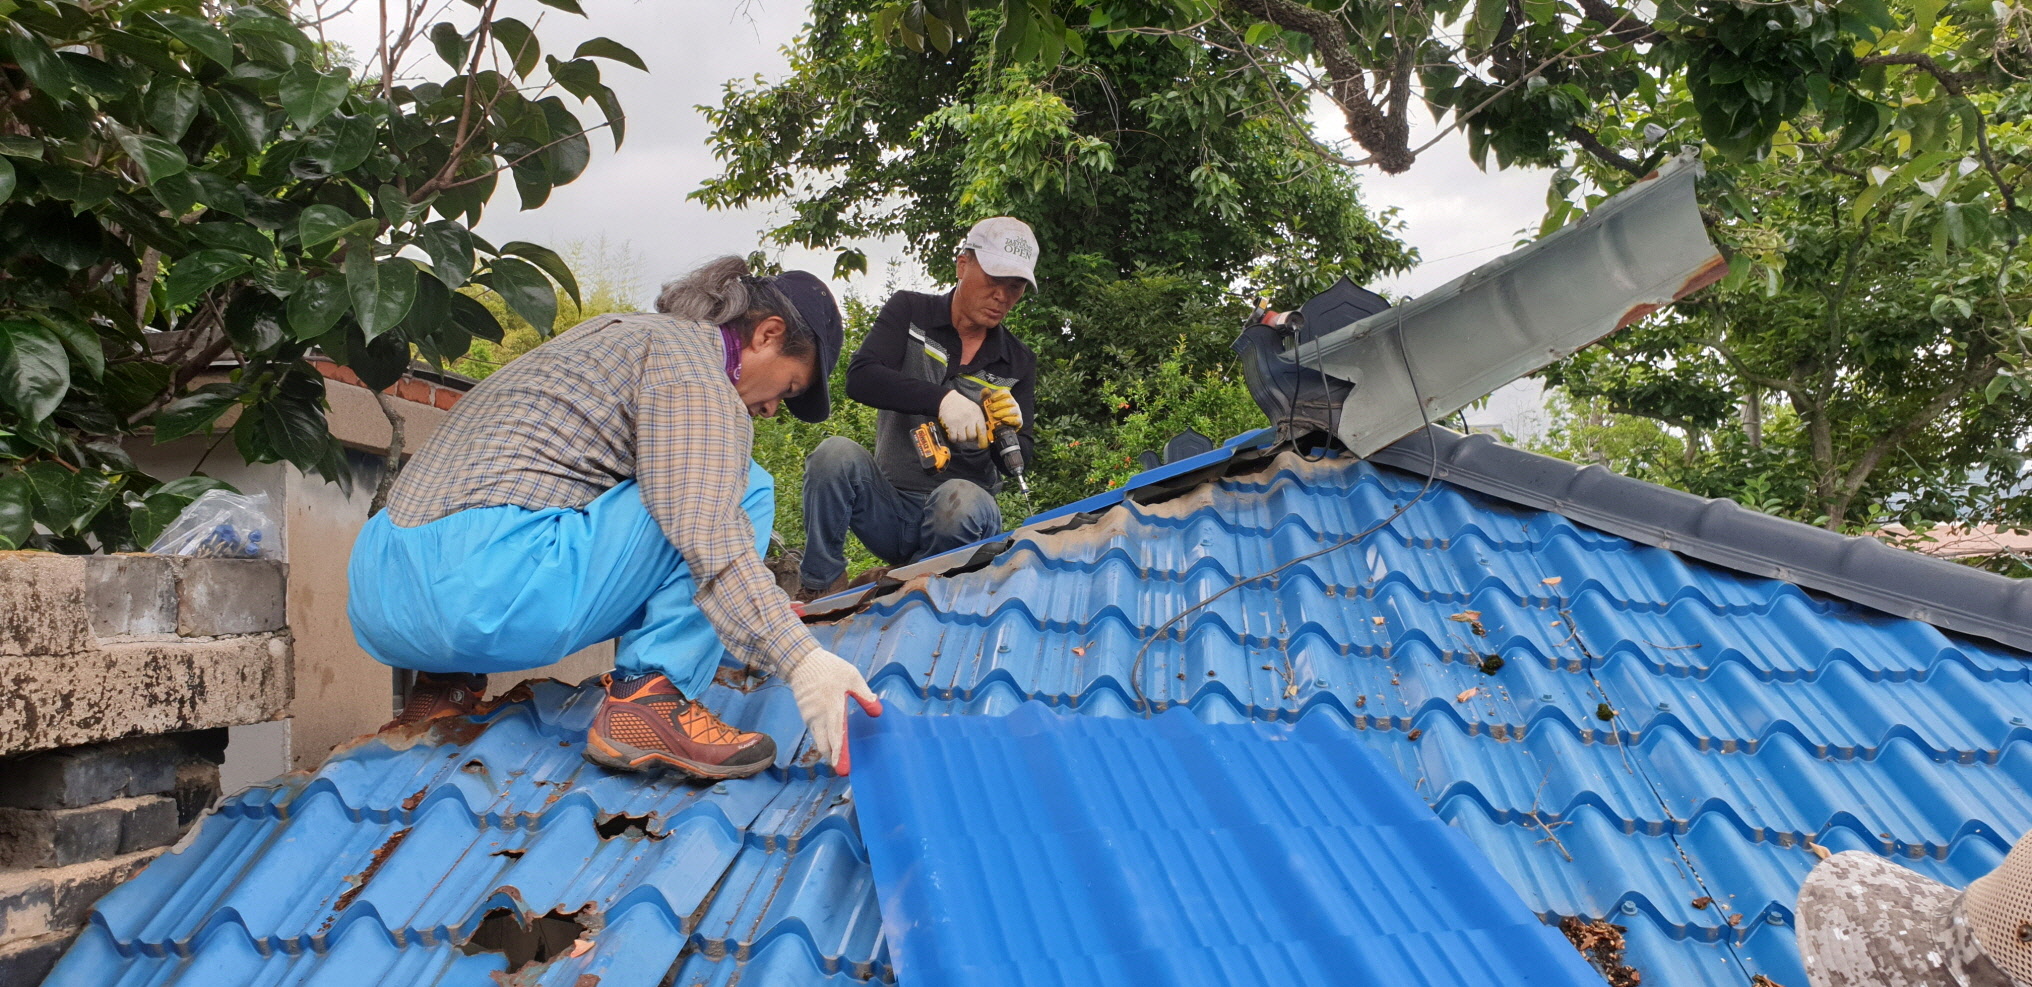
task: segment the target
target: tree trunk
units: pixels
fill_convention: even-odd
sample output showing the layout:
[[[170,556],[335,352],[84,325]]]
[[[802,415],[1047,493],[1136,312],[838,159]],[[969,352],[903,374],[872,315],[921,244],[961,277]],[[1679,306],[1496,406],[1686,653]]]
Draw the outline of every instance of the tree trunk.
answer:
[[[1746,388],[1741,408],[1741,421],[1747,440],[1753,449],[1762,449],[1762,389],[1752,386]]]

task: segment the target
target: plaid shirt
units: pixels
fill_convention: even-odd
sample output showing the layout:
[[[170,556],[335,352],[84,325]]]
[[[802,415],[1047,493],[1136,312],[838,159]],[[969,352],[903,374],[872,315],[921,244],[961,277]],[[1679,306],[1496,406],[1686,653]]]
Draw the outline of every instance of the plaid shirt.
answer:
[[[755,530],[741,507],[752,451],[752,422],[724,370],[725,350],[717,326],[658,315],[604,315],[582,323],[500,369],[468,393],[397,478],[386,506],[392,523],[410,528],[470,508],[505,505],[529,508],[582,507],[627,478],[637,479],[644,504],[698,579],[697,603],[734,657],[781,676],[816,645],[755,552]]]

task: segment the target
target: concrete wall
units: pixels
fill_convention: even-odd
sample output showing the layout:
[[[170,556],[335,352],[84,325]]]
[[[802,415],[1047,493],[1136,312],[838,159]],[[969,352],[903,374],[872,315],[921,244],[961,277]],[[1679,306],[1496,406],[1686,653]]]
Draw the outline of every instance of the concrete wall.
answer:
[[[286,616],[295,639],[296,697],[287,712],[286,729],[259,727],[235,729],[224,767],[228,790],[291,769],[316,766],[339,743],[372,731],[391,718],[395,699],[393,670],[369,658],[356,644],[346,617],[348,559],[380,476],[390,432],[387,420],[370,391],[339,376],[327,377],[332,432],[348,447],[356,479],[351,492],[283,464],[247,466],[228,448],[205,455],[217,438],[200,436],[156,447],[143,437],[129,444],[129,451],[143,469],[163,480],[189,475],[203,458],[202,470],[247,491],[265,491],[282,518],[281,542],[290,566]],[[405,452],[414,453],[446,417],[447,388],[423,388],[420,381],[404,381],[409,390],[398,404],[405,421]],[[550,666],[493,677],[489,691],[499,693],[525,678],[554,677],[574,682],[611,667],[612,644],[599,645]]]
[[[290,637],[284,627],[286,566],[273,560],[194,559],[141,555],[79,557],[30,552],[0,552],[0,713],[0,985],[37,984],[81,928],[91,903],[160,854],[218,797],[229,729],[279,718],[291,701]]]

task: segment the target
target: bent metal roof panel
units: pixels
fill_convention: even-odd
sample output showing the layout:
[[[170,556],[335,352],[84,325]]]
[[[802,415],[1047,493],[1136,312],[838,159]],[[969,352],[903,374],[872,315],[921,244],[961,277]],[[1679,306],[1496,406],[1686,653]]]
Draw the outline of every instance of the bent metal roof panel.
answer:
[[[1240,443],[1131,497],[1103,498],[1026,526],[1001,543],[961,552],[817,626],[823,641],[864,668],[893,715],[1006,714],[1033,700],[1068,714],[1136,719],[1182,708],[1208,723],[1263,721],[1335,729],[1372,750],[1445,822],[1472,842],[1540,920],[1605,919],[1626,929],[1627,960],[1649,984],[1747,986],[1754,975],[1804,987],[1790,909],[1817,846],[1880,853],[1957,887],[1992,867],[2032,820],[2032,669],[2022,652],[1769,578],[1701,562],[1455,483],[1371,462],[1245,451]],[[706,787],[614,775],[584,763],[576,750],[598,695],[541,682],[481,717],[350,745],[320,768],[233,797],[184,845],[104,900],[50,984],[481,983],[523,961],[512,982],[574,985],[887,982],[894,976],[850,782],[806,766],[805,743],[788,743],[765,776]],[[707,698],[735,725],[795,738],[801,726],[788,690],[728,671]],[[1273,800],[1291,827],[1307,826],[1305,803],[1264,790],[1235,796]],[[1079,786],[1131,784],[1097,772]],[[1225,593],[1238,579],[1291,564]]]

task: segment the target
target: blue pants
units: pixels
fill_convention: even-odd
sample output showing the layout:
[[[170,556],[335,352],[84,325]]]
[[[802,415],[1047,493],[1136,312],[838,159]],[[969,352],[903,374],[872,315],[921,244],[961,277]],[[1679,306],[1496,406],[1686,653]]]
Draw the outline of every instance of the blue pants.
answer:
[[[807,458],[803,494],[806,540],[800,578],[805,588],[827,588],[846,571],[845,542],[850,530],[873,553],[893,566],[925,558],[993,536],[1001,531],[1001,513],[993,495],[972,480],[947,480],[930,492],[900,491],[881,474],[873,455],[858,443],[836,435],[823,441]]]
[[[580,509],[500,506],[465,510],[423,525],[399,528],[384,513],[371,518],[354,545],[349,567],[349,617],[361,647],[383,664],[433,673],[514,671],[543,666],[598,642],[618,637],[616,669],[626,675],[661,671],[688,696],[700,695],[710,683],[725,647],[694,601],[698,585],[685,562],[646,509],[634,480],[619,484]],[[742,505],[755,524],[758,552],[765,552],[774,517],[774,478],[752,463]]]

